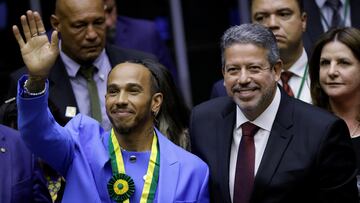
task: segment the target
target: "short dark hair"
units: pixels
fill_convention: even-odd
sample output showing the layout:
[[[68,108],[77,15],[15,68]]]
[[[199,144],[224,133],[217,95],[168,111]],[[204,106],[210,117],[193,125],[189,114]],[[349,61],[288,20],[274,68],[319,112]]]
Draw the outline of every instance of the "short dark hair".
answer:
[[[151,75],[151,80],[150,78],[151,84],[151,88],[152,94],[159,92],[161,92],[160,89],[160,82],[158,76],[158,66],[162,66],[162,65],[155,61],[150,59],[132,59],[132,60],[125,61],[127,62],[136,64],[140,64],[147,68],[150,71]],[[164,69],[166,69],[165,67]]]
[[[156,117],[157,120],[156,127],[173,142],[178,145],[186,149],[189,149],[189,141],[187,131],[189,121],[190,111],[186,105],[177,87],[171,74],[168,69],[158,62],[150,59],[145,59],[141,60],[132,60],[126,61],[130,63],[140,64],[147,68],[151,73],[151,83],[153,94],[159,92],[163,94],[163,102],[161,108]]]

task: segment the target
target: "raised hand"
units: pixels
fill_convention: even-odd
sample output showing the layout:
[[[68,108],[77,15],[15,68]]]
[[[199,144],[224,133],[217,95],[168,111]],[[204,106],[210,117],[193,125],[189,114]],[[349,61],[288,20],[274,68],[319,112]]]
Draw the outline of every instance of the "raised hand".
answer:
[[[20,47],[22,57],[26,66],[27,66],[30,78],[46,79],[49,73],[51,68],[54,64],[57,57],[59,55],[57,31],[53,31],[51,38],[51,43],[50,43],[45,30],[42,20],[38,12],[33,12],[29,10],[26,14],[21,16],[21,22],[23,30],[23,34],[25,37],[25,42],[17,26],[15,24],[13,27],[13,32],[16,39]]]

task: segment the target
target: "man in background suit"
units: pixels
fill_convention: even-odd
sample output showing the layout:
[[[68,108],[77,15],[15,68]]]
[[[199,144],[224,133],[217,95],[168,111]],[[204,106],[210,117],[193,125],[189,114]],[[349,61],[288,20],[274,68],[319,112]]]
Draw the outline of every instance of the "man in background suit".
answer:
[[[16,203],[20,202],[24,203],[29,202],[51,202],[50,196],[48,194],[46,187],[45,181],[36,165],[37,164],[32,154],[22,141],[19,132],[4,125],[0,125],[0,164],[1,162],[0,171],[0,203]]]
[[[55,119],[60,125],[64,125],[73,117],[79,113],[91,116],[91,99],[87,81],[80,71],[81,67],[90,66],[95,66],[95,71],[93,76],[98,94],[98,99],[99,103],[98,107],[101,113],[101,125],[106,129],[110,129],[111,125],[104,108],[105,104],[106,82],[109,73],[113,66],[121,62],[132,59],[154,58],[153,56],[140,52],[119,48],[112,46],[105,46],[106,42],[106,31],[104,5],[102,0],[56,0],[55,14],[51,16],[51,23],[53,27],[59,34],[61,39],[59,44],[60,52],[60,57],[57,58],[49,72],[50,93],[48,102]],[[27,71],[25,67],[10,75],[12,81],[9,92],[10,97],[15,97],[17,90],[17,80]],[[46,174],[47,178],[59,180],[54,171],[45,165],[44,170]],[[10,114],[17,109],[10,103],[4,105],[12,110],[1,109]],[[7,122],[12,126],[16,127],[16,120],[12,120]],[[59,200],[62,197],[54,195],[58,192],[55,191],[52,197]],[[40,33],[41,37],[46,37],[45,33]],[[1,117],[8,117],[6,114]],[[29,10],[28,13],[33,13]],[[25,19],[25,16],[20,17]]]
[[[176,82],[178,80],[177,71],[175,66],[171,55],[168,48],[165,43],[165,42],[160,36],[155,23],[149,20],[130,18],[132,17],[119,16],[117,12],[117,6],[115,0],[104,0],[107,32],[107,41],[112,44],[122,47],[146,52],[155,55],[164,66],[169,69],[173,76]]]
[[[251,0],[251,9],[252,21],[263,25],[271,30],[276,37],[281,59],[283,63],[283,70],[279,82],[284,88],[288,94],[305,102],[311,103],[310,84],[310,80],[308,72],[308,60],[307,53],[304,48],[302,39],[303,33],[306,29],[307,21],[307,16],[303,8],[303,0]],[[223,81],[215,83],[211,97],[214,98],[217,94],[220,96],[225,96],[225,90]]]
[[[142,58],[154,58],[154,56],[140,52],[116,47],[109,45],[105,46],[106,42],[106,31],[104,6],[101,0],[92,1],[88,0],[83,0],[79,1],[73,0],[57,0],[56,5],[55,14],[51,16],[51,22],[54,30],[58,31],[61,37],[60,43],[60,57],[58,57],[49,75],[51,93],[49,99],[50,107],[55,117],[60,124],[64,125],[79,112],[91,116],[90,99],[85,78],[80,73],[80,67],[91,64],[96,66],[96,70],[93,77],[96,83],[98,91],[100,103],[100,107],[104,106],[105,99],[106,81],[108,73],[115,64],[131,59]],[[16,96],[16,90],[17,81],[26,71],[25,66],[11,75],[10,98]],[[101,108],[102,126],[106,129],[110,129],[110,123],[105,112],[105,108]]]
[[[331,24],[331,18],[333,14],[331,10],[327,5],[326,0],[304,0],[304,9],[308,16],[307,29],[303,36],[305,49],[311,54],[312,47],[319,38],[322,33],[326,32],[330,28]],[[339,0],[341,5],[338,11],[340,15],[342,23],[342,26],[360,28],[360,12],[358,12],[360,9],[360,4],[358,0]]]
[[[195,107],[192,112],[190,127],[190,133],[192,152],[204,160],[210,166],[210,192],[212,202],[260,202],[357,202],[356,173],[356,165],[355,154],[352,147],[348,130],[344,121],[322,110],[288,96],[277,83],[282,67],[282,63],[280,59],[275,37],[271,31],[257,24],[243,24],[245,25],[231,27],[223,35],[221,44],[223,65],[222,70],[226,88],[232,98],[228,97],[220,97],[206,102]],[[246,131],[249,125],[256,129],[250,136]]]

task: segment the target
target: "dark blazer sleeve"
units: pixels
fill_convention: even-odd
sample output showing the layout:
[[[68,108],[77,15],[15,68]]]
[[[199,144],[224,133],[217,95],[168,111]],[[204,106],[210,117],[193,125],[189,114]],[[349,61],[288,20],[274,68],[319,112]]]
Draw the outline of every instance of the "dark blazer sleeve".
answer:
[[[320,146],[316,162],[317,168],[316,174],[317,172],[319,183],[319,192],[317,197],[318,201],[316,202],[360,202],[357,196],[356,177],[357,172],[356,165],[356,160],[355,153],[352,147],[351,140],[347,127],[344,121],[340,120],[337,120],[327,127],[324,139]]]
[[[1,162],[0,173],[0,202],[4,203],[11,202],[25,202],[23,203],[32,202],[51,202],[51,200],[47,190],[45,182],[36,182],[37,179],[43,175],[35,167],[36,162],[32,154],[22,141],[19,132],[0,124],[0,145],[5,152],[1,152],[0,157]]]
[[[269,200],[278,200],[275,202],[325,202],[358,202],[356,182],[356,174],[357,170],[355,154],[347,127],[344,121],[324,110],[305,103],[299,100],[288,97],[282,90],[281,101],[258,171],[255,178],[253,195],[252,198],[253,202],[272,202]]]

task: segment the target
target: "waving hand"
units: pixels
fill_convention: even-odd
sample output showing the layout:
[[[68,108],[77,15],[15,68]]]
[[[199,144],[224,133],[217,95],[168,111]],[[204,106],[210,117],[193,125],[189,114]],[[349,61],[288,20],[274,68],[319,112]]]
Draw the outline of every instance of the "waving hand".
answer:
[[[16,39],[20,47],[22,57],[26,66],[27,66],[30,78],[46,79],[49,73],[51,68],[54,64],[56,59],[59,54],[58,41],[57,31],[53,31],[51,38],[51,42],[49,42],[42,20],[38,12],[27,11],[26,16],[24,15],[21,16],[21,21],[23,32],[24,39],[20,33],[19,29],[15,24],[13,27],[13,32]]]

